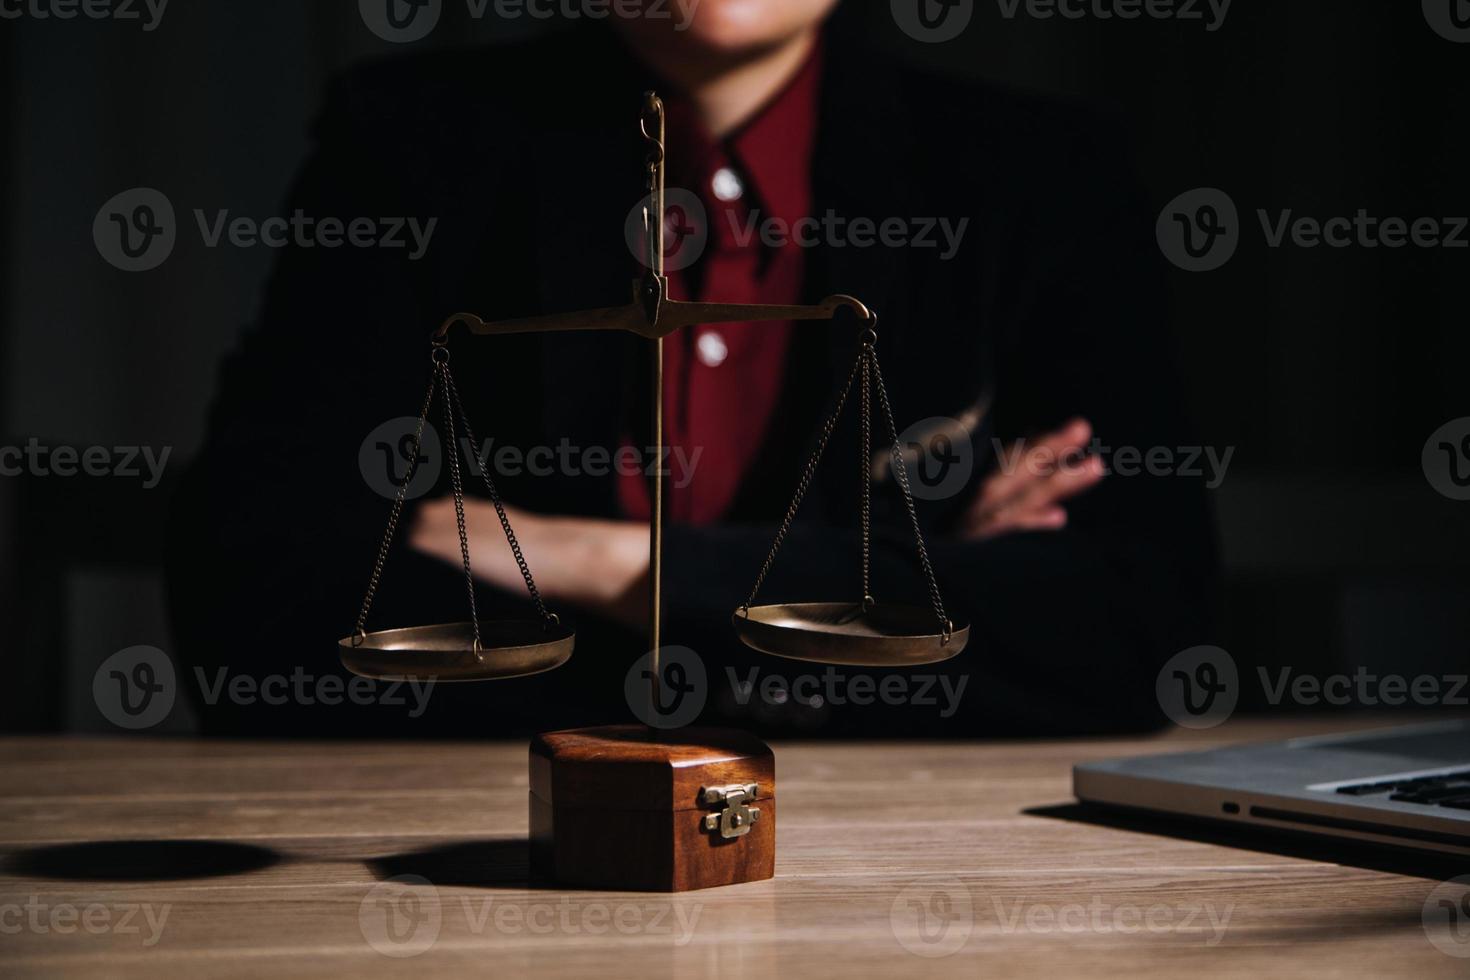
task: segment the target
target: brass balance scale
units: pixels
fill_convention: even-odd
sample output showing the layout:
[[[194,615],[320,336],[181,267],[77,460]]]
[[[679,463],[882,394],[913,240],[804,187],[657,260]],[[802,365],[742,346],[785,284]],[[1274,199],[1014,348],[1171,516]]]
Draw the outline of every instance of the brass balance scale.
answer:
[[[560,667],[571,657],[576,637],[544,603],[486,464],[477,467],[540,618],[482,623],[476,613],[457,432],[477,446],[450,369],[449,338],[457,326],[476,336],[583,330],[624,330],[651,341],[652,433],[657,460],[663,449],[663,338],[696,324],[829,320],[848,309],[862,321],[854,364],[823,427],[750,595],[731,617],[736,634],[747,646],[771,655],[822,664],[896,668],[939,662],[956,656],[968,643],[969,628],[947,614],[923,540],[892,412],[875,349],[877,316],[851,295],[834,295],[815,305],[759,305],[671,301],[664,271],[664,106],[656,94],[646,93],[638,125],[647,144],[646,273],[633,283],[633,300],[621,306],[494,322],[464,312],[449,317],[431,336],[431,376],[409,455],[411,466],[396,495],[353,634],[339,641],[340,658],[351,672],[372,678],[471,682],[523,677]],[[532,871],[570,885],[678,890],[771,877],[774,857],[774,768],[769,748],[744,732],[691,729],[674,732],[629,725],[544,734],[531,745]],[[470,615],[468,622],[367,632],[366,624],[419,454],[417,449],[437,392],[440,402]],[[756,605],[756,597],[779,552],[853,388],[860,396],[862,588],[856,600]],[[930,608],[877,602],[870,588],[870,501],[873,406],[875,393],[930,599]],[[651,694],[657,704],[660,680],[663,475],[657,465],[651,477],[649,637]],[[623,838],[641,843],[629,853],[605,847],[625,812]],[[720,846],[747,843],[758,825],[766,845],[740,855]],[[651,806],[609,804],[609,795],[634,796],[644,786]],[[670,810],[677,816],[671,829],[647,815]],[[764,822],[753,802],[770,803]]]

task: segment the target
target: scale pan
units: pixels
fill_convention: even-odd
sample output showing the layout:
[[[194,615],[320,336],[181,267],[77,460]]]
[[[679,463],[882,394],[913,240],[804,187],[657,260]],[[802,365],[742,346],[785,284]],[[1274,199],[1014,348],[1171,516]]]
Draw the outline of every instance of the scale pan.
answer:
[[[482,623],[480,657],[473,650],[473,626],[468,622],[370,632],[364,638],[348,637],[338,642],[342,663],[354,674],[376,679],[393,680],[412,678],[440,681],[476,681],[506,679],[537,674],[561,666],[571,657],[576,634],[566,626],[535,620],[515,620]]]
[[[738,637],[747,645],[764,653],[797,660],[838,665],[882,667],[917,666],[951,659],[965,648],[969,637],[969,624],[956,624],[947,643],[935,629],[936,621],[933,610],[901,605],[874,605],[865,611],[860,604],[839,602],[766,605],[735,612],[732,621]]]

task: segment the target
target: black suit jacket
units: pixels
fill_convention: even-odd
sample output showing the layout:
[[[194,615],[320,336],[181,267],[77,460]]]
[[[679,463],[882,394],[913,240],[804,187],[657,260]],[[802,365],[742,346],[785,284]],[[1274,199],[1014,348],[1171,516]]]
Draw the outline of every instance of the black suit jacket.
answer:
[[[1114,127],[1054,101],[896,66],[838,32],[827,43],[814,174],[816,216],[970,219],[957,255],[945,261],[939,248],[816,247],[808,254],[807,299],[852,292],[880,313],[880,355],[900,425],[993,405],[972,439],[978,465],[963,493],[918,507],[948,606],[975,624],[969,649],[935,672],[965,686],[957,710],[925,703],[875,706],[740,703],[729,682],[823,671],[746,652],[731,636],[728,617],[750,589],[826,407],[854,356],[854,321],[802,325],[776,429],[725,524],[710,528],[671,526],[666,535],[667,640],[697,649],[712,682],[706,718],[766,729],[883,734],[1113,731],[1154,725],[1154,672],[1172,652],[1205,639],[1213,549],[1201,488],[1190,478],[1113,477],[1073,505],[1066,531],[960,542],[950,530],[994,458],[994,445],[1087,416],[1107,446],[1172,447],[1187,445],[1163,327],[1162,284],[1151,228]],[[178,496],[170,572],[177,639],[190,689],[203,677],[339,674],[334,643],[350,631],[389,507],[358,472],[359,446],[382,421],[416,414],[429,371],[428,334],[453,311],[499,318],[623,303],[638,270],[624,240],[624,221],[641,192],[643,150],[635,129],[640,93],[655,84],[607,32],[587,29],[525,45],[439,54],[359,69],[334,85],[290,205],[313,217],[438,218],[428,255],[410,262],[404,250],[288,247],[279,257],[257,323],[225,366],[207,443]],[[453,366],[478,435],[500,445],[614,447],[646,417],[646,342],[618,333],[584,333],[454,341]],[[436,689],[420,718],[395,705],[234,704],[226,696],[203,709],[213,731],[488,733],[627,720],[622,676],[644,649],[642,638],[583,615],[573,664],[537,679]],[[853,413],[849,413],[762,595],[773,601],[848,597],[858,589]],[[464,619],[459,570],[419,557],[395,545],[369,629]],[[616,516],[614,477],[501,477],[510,501],[546,513]],[[898,497],[878,487],[876,582],[881,597],[924,600]],[[482,616],[525,611],[523,598],[481,591]]]

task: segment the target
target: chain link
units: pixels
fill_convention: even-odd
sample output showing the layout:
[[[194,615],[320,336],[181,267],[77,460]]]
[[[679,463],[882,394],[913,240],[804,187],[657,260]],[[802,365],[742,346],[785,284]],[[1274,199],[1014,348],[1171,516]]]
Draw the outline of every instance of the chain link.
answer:
[[[754,587],[739,611],[747,613],[754,602],[792,525],[856,380],[861,372],[861,456],[863,466],[861,500],[863,607],[865,611],[874,603],[870,593],[871,571],[871,501],[872,391],[876,387],[879,406],[886,422],[892,457],[892,469],[902,493],[933,609],[939,623],[943,643],[948,644],[954,628],[947,615],[919,522],[893,414],[876,353],[876,332],[871,321],[864,333],[857,358],[832,412],[825,421],[816,446],[806,464],[793,499],[779,527],[773,544],[758,574]]]
[[[423,433],[436,389],[440,389],[446,433],[445,450],[450,466],[451,484],[476,656],[482,659],[482,646],[465,518],[463,484],[456,439],[457,431],[462,428],[472,448],[478,445],[449,367],[449,354],[445,347],[436,344],[431,354],[433,369],[416,424],[408,470],[395,495],[387,526],[378,551],[354,630],[354,645],[360,644],[366,635],[366,621],[376,596],[388,553],[400,522],[409,486],[417,470]],[[490,475],[487,463],[476,451],[475,458],[488,493],[524,581],[542,619],[549,626],[559,624],[559,617],[548,611],[508,518],[503,501]]]
[[[865,612],[874,602],[871,590],[871,408],[871,379],[873,346],[865,339],[860,348],[861,380],[861,439],[859,459],[861,466],[861,505],[862,603]]]
[[[875,350],[871,355],[871,365],[882,411],[887,421],[892,457],[892,469],[902,492],[933,608],[939,622],[944,645],[948,643],[953,629],[951,621],[946,614],[936,576],[923,538],[907,473],[902,447],[899,441],[895,422]]]
[[[799,482],[795,495],[781,524],[771,548],[760,570],[751,593],[740,609],[748,612],[772,566],[775,558],[793,523],[794,519],[841,414],[863,361],[861,353],[851,371],[833,410],[825,422],[816,447],[808,461]]]
[[[479,443],[464,410],[456,384],[446,365],[445,376],[450,394],[456,408],[461,425],[469,442],[490,500],[495,508],[504,533],[528,591],[534,602],[542,619],[549,625],[559,622],[559,618],[548,611],[509,520],[501,497],[490,473],[487,460],[478,450]]]
[[[473,649],[477,657],[481,660],[481,638],[476,606],[474,583],[471,566],[464,511],[464,499],[456,434],[453,400],[449,395],[449,380],[448,359],[437,361],[444,393],[441,398],[446,432],[446,452],[450,465],[452,494],[473,632]]]
[[[438,377],[437,368],[432,372],[419,415],[413,440],[409,467],[404,479],[396,492],[388,523],[375,560],[368,585],[354,630],[353,646],[359,645],[365,635],[365,624],[375,597],[390,546],[395,534],[409,486],[415,474],[420,454],[421,440]]]

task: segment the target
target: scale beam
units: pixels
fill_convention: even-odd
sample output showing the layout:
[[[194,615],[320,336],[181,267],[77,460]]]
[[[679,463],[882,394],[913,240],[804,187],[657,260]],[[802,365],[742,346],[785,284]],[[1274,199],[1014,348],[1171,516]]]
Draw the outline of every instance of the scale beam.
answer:
[[[831,320],[842,309],[852,309],[865,324],[875,319],[867,306],[849,295],[833,295],[814,305],[778,305],[681,302],[667,299],[667,279],[660,276],[634,282],[634,301],[624,306],[600,308],[561,314],[488,322],[473,313],[458,313],[448,318],[433,334],[435,345],[444,345],[453,326],[461,325],[477,336],[593,330],[622,330],[652,340],[665,338],[683,327],[700,324],[813,320]]]

